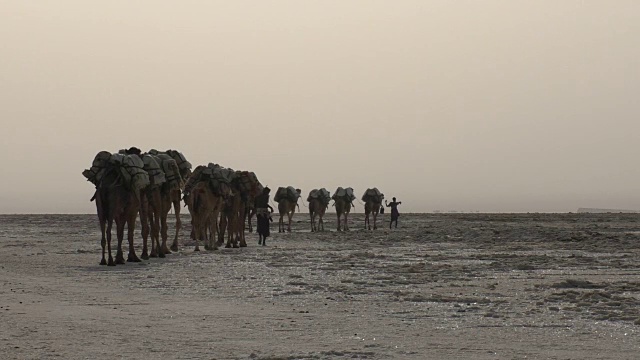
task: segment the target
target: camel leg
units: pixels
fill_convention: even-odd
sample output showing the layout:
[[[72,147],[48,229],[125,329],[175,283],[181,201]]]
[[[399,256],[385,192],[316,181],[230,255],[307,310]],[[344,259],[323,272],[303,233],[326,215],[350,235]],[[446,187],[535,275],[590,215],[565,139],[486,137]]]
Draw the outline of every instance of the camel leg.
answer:
[[[342,214],[338,213],[337,214],[337,231],[341,231],[341,218]]]
[[[242,205],[241,210],[239,213],[238,220],[239,242],[239,246],[242,247],[247,247],[245,236],[246,227],[245,224],[246,205]]]
[[[101,240],[102,254],[102,258],[100,264],[101,265],[107,265],[107,262],[105,258],[106,247],[107,243],[105,231],[106,224],[105,220],[103,216],[99,216],[100,227],[101,231]]]
[[[345,231],[348,231],[349,230],[348,221],[348,214],[350,213],[345,213],[344,216],[344,227]]]
[[[202,215],[198,213],[194,213],[196,214],[192,214],[192,223],[194,235],[195,245],[194,251],[200,251],[199,246],[199,241],[201,234],[201,217]]]
[[[311,232],[314,232],[314,216],[313,212],[310,212],[310,216],[311,228]]]
[[[227,222],[227,218],[223,211],[220,215],[220,220],[218,223],[218,240],[216,245],[219,247],[220,246],[224,244],[225,230],[226,232]]]
[[[219,212],[219,208],[216,208],[213,212],[210,218],[210,233],[211,231],[210,238],[210,244],[209,246],[211,250],[218,250],[218,248],[217,241],[215,241],[217,237],[218,227],[217,221]]]
[[[203,239],[205,250],[211,250],[210,241],[211,243],[211,219],[207,217],[204,227],[204,239]]]
[[[375,211],[373,214],[373,218],[374,222],[373,229],[376,230],[377,228],[377,215],[378,215]],[[378,207],[379,209],[379,206]]]
[[[127,221],[128,233],[127,232],[128,237],[129,249],[127,262],[142,262],[138,257],[135,252],[134,243],[134,233],[136,222],[136,217],[137,213],[133,213],[133,215],[129,217]]]
[[[114,266],[116,265],[112,256],[111,245],[112,235],[112,231],[113,220],[109,220],[108,222],[107,229],[107,239],[108,257],[108,261],[107,265],[110,266]]]
[[[253,208],[247,210],[247,214],[248,230],[251,234],[253,232],[252,219],[255,213],[255,208]]]
[[[123,255],[122,244],[124,236],[124,227],[125,223],[124,219],[119,219],[121,220],[116,220],[116,225],[117,243],[118,241],[117,247],[116,258],[115,260],[116,264],[125,264],[125,261]]]
[[[225,248],[230,248],[232,247],[233,237],[233,218],[231,217],[227,219],[226,231],[227,233],[227,240],[225,246]]]
[[[147,260],[149,259],[148,252],[149,222],[148,216],[149,204],[148,199],[144,195],[141,200],[140,212],[141,232],[143,239],[143,244],[142,255],[141,255],[143,259]],[[152,239],[152,247],[153,245],[153,237]]]
[[[173,241],[171,246],[171,251],[169,248],[167,245],[167,236],[164,237],[162,243],[162,253],[166,254],[170,254],[172,250],[177,251],[178,249],[178,238],[182,223],[180,217],[180,201],[179,194],[177,199],[173,199],[173,204],[175,215],[176,222],[175,229],[175,233]]]
[[[290,211],[292,212],[287,213],[288,219],[288,225],[287,232],[291,233],[291,224],[293,215],[295,211],[295,210]]]
[[[163,210],[159,217],[159,231],[160,235],[158,239],[157,243],[152,243],[151,257],[163,257],[164,254],[161,249],[160,242],[161,237],[165,243],[168,235],[168,222],[167,224],[168,211]]]
[[[149,217],[152,222],[151,230],[152,236],[151,234],[152,241],[154,241],[157,248],[160,248],[160,226],[162,210],[161,200],[161,196],[159,191],[154,194],[154,203],[155,205],[151,207],[152,212]],[[164,253],[160,252],[159,253],[160,258],[164,257]]]

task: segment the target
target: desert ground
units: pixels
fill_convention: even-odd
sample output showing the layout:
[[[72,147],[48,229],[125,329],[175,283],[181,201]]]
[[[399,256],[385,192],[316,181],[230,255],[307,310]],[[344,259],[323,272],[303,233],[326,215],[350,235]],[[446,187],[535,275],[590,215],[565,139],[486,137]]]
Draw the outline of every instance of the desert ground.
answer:
[[[363,214],[351,214],[349,232],[335,231],[335,214],[327,214],[325,233],[310,233],[308,214],[295,214],[292,233],[277,234],[277,216],[266,247],[257,246],[257,234],[248,234],[249,248],[194,252],[188,237],[190,219],[185,215],[180,251],[158,259],[112,267],[100,266],[100,239],[96,215],[0,215],[0,359],[94,359],[99,358],[240,359],[640,359],[640,215],[628,214],[402,214],[398,229],[389,231],[386,223],[374,231],[363,230]],[[141,237],[138,231],[135,245],[140,256]]]

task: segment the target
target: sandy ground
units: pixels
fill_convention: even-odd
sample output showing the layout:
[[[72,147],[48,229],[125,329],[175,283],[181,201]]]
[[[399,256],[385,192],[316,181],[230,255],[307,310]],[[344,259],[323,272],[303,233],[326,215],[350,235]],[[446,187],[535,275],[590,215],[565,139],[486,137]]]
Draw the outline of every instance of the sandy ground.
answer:
[[[351,214],[351,232],[336,233],[334,214],[327,214],[329,233],[309,233],[307,215],[295,214],[293,233],[278,234],[276,221],[272,226],[273,236],[266,247],[258,247],[256,234],[249,234],[249,248],[195,253],[189,244],[166,258],[112,267],[99,266],[100,248],[96,215],[0,215],[0,359],[90,359],[99,358],[238,359],[636,359],[640,357],[640,224],[637,215],[607,214],[403,214],[397,230],[362,231],[363,214]],[[180,234],[184,243],[188,237],[188,226]]]

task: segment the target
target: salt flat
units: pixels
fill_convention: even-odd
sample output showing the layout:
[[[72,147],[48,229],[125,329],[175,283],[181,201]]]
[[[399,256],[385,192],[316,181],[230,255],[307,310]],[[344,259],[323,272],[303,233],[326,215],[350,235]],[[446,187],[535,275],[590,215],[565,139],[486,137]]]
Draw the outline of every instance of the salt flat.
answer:
[[[228,359],[637,359],[640,348],[640,225],[637,214],[401,214],[400,228],[390,231],[382,224],[376,232],[363,230],[363,214],[351,214],[351,232],[336,233],[334,214],[326,214],[326,233],[309,233],[308,214],[295,214],[292,233],[278,234],[275,218],[267,247],[258,246],[256,234],[247,234],[249,248],[194,252],[188,238],[189,225],[181,232],[182,250],[163,258],[112,267],[101,266],[98,225],[96,215],[0,215],[0,348],[3,359],[92,359],[104,356],[117,358]],[[135,246],[142,243],[138,232]]]

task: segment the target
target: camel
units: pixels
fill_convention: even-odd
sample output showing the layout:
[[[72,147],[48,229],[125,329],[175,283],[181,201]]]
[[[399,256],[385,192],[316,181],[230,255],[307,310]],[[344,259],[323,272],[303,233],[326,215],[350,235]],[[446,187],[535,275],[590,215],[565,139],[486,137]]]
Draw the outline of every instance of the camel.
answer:
[[[246,247],[247,245],[244,236],[244,217],[246,206],[246,200],[243,199],[243,195],[239,189],[235,188],[232,190],[233,194],[226,202],[220,218],[220,232],[218,241],[218,245],[223,245],[225,232],[227,233],[227,242],[225,246],[227,248],[232,248]]]
[[[297,196],[295,201],[286,197],[280,198],[278,202],[278,209],[280,217],[279,220],[279,232],[285,232],[284,219],[284,215],[286,214],[288,218],[288,224],[286,232],[291,232],[291,226],[292,218],[295,212],[296,206],[300,207],[299,206],[296,200],[300,197],[301,189],[296,189]]]
[[[160,190],[160,199],[161,203],[159,207],[160,227],[160,234],[162,241],[160,248],[154,252],[152,247],[152,257],[171,253],[171,250],[178,251],[178,237],[181,227],[180,213],[181,209],[180,203],[182,195],[182,189],[186,181],[191,174],[190,165],[179,168],[176,160],[168,154],[158,152],[152,149],[148,152],[153,155],[159,163],[162,163],[167,177],[166,182],[161,185]],[[168,228],[167,219],[172,206],[175,212],[176,224],[175,235],[170,250],[167,245],[168,235]]]
[[[342,231],[340,230],[349,231],[348,222],[348,215],[353,205],[348,199],[342,197],[338,197],[334,199],[334,205],[336,209],[337,219],[337,231]],[[344,219],[342,222],[342,230],[341,228],[341,218],[344,217]]]
[[[136,220],[140,205],[139,195],[125,188],[124,183],[118,168],[111,164],[105,171],[105,173],[97,186],[96,192],[91,200],[95,200],[102,236],[101,235],[102,257],[100,265],[104,265],[113,266],[125,263],[123,255],[122,246],[125,225],[127,224],[129,249],[127,262],[141,262],[135,253],[133,241]],[[112,237],[111,230],[114,220],[116,224],[116,230],[118,243],[115,262],[111,253],[111,241]],[[105,253],[108,248],[108,262],[105,258]]]
[[[317,198],[312,198],[309,202],[309,210],[311,222],[311,232],[318,231],[324,231],[323,217],[328,206],[328,202],[323,203],[321,199]],[[318,227],[316,227],[316,216],[318,216]]]
[[[309,210],[311,226],[311,232],[320,231],[324,231],[324,226],[323,217],[328,206],[330,201],[330,195],[328,191],[324,188],[320,189],[315,189],[311,190],[306,200],[309,202]],[[316,227],[316,216],[319,216],[318,227]]]
[[[184,157],[181,153],[175,150],[167,150],[166,153],[175,161],[180,173],[180,179],[175,179],[180,182],[178,188],[172,188],[169,192],[169,200],[173,207],[176,221],[175,228],[175,233],[173,242],[170,248],[173,251],[179,251],[178,238],[182,223],[180,217],[181,208],[180,203],[182,196],[182,192],[185,183],[191,175],[191,170],[192,166]],[[167,207],[163,207],[163,211],[164,219],[162,220],[162,250],[166,253],[171,253],[166,244],[168,234],[167,233],[167,225],[166,223],[167,215],[171,208],[171,204]]]
[[[245,236],[245,221],[247,205],[255,202],[255,198],[261,193],[263,188],[254,173],[245,171],[235,171],[235,178],[231,184],[231,190],[233,194],[225,203],[225,207],[221,214],[219,228],[218,245],[222,245],[224,241],[225,230],[227,233],[227,239],[226,248],[235,247],[247,247]]]
[[[370,215],[371,213],[374,221],[373,230],[377,229],[377,217],[379,213],[384,195],[379,192],[377,188],[367,189],[361,199],[365,202],[364,206],[365,210],[365,228],[371,230]]]
[[[200,239],[204,240],[206,250],[218,250],[218,244],[214,242],[217,229],[217,218],[224,204],[224,196],[216,194],[211,188],[208,181],[198,181],[185,197],[185,202],[191,214],[195,241],[196,242],[194,251],[200,251],[199,244]],[[229,193],[229,187],[225,184],[220,184],[221,188],[224,188],[223,192]],[[207,229],[210,233],[207,237]]]
[[[368,227],[369,230],[371,230],[371,225],[369,217],[371,213],[372,215],[374,224],[373,225],[373,230],[377,229],[377,217],[379,213],[381,205],[381,202],[371,198],[365,202],[364,210],[365,208],[365,230]]]

